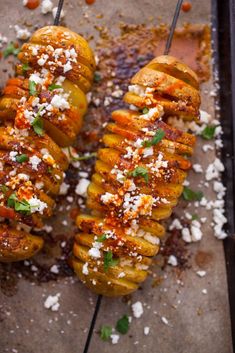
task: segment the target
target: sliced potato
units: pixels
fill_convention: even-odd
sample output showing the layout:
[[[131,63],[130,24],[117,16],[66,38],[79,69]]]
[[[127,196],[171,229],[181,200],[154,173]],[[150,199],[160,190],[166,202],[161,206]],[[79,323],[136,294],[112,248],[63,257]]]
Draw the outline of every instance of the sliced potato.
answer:
[[[163,72],[178,79],[183,81],[198,90],[199,88],[199,81],[197,76],[193,70],[192,70],[186,65],[174,57],[169,55],[164,55],[156,57],[150,62],[150,63],[145,66],[154,70]]]
[[[0,262],[11,262],[24,260],[29,258],[35,255],[43,246],[44,241],[41,237],[35,236],[28,233],[24,231],[19,231],[15,229],[8,226],[0,225]]]

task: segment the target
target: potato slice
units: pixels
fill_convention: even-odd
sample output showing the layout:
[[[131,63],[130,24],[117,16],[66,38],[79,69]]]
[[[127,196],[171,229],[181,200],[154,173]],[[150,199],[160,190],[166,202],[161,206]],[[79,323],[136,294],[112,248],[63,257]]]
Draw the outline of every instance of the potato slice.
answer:
[[[143,86],[148,87],[154,88],[157,93],[161,95],[176,101],[181,100],[187,104],[192,105],[199,110],[200,102],[200,96],[198,90],[187,84],[185,82],[178,79],[163,72],[158,71],[151,69],[153,68],[145,67],[137,72],[131,80],[131,84],[135,84]]]
[[[85,39],[76,33],[72,31],[67,28],[60,26],[46,26],[39,29],[34,33],[30,39],[30,43],[39,44],[51,45],[56,48],[57,47],[67,47],[72,44],[77,52],[79,53],[78,58],[83,60],[87,65],[89,67],[93,70],[95,69],[95,61],[93,53]]]
[[[164,55],[156,57],[145,66],[154,70],[163,72],[178,79],[183,81],[193,87],[197,90],[199,89],[199,81],[197,76],[193,70],[192,70],[186,65],[174,57],[169,55]]]
[[[117,265],[112,267],[110,267],[108,271],[109,275],[116,277],[114,278],[119,278],[120,274],[124,272],[125,274],[125,279],[128,280],[132,281],[136,283],[140,283],[144,281],[147,275],[147,271],[141,270],[137,270],[133,262],[132,267],[130,266],[121,266],[120,264],[122,261]],[[88,253],[89,247],[84,246],[79,243],[78,244],[76,240],[74,243],[73,251],[73,255],[78,259],[84,263],[88,262],[89,264],[88,270],[89,272],[89,268],[94,269],[94,267],[101,271],[103,270],[103,262],[99,261],[101,262],[99,264],[93,263]],[[122,258],[122,260],[126,261],[126,258]],[[131,261],[133,260],[129,259],[131,263]]]
[[[42,238],[28,233],[24,231],[19,231],[15,229],[8,226],[0,225],[0,262],[10,262],[19,261],[30,258],[36,254],[43,246],[44,242]]]
[[[140,97],[140,96],[136,94],[131,92],[127,92],[124,96],[124,101],[130,105],[134,105],[139,108],[142,109],[146,107],[150,107],[156,105],[154,104],[159,104],[163,106],[165,114],[168,116],[178,116],[183,119],[188,121],[197,120],[199,119],[199,112],[198,108],[193,107],[195,106],[180,103],[177,101],[173,101],[169,99],[164,98],[160,95],[154,94],[150,97],[151,96],[145,97]]]
[[[88,288],[97,293],[103,295],[112,297],[130,294],[135,291],[138,287],[138,285],[132,282],[128,281],[124,279],[118,279],[114,277],[110,277],[109,275],[102,272],[95,271],[91,269],[90,270],[88,275],[84,275],[83,270],[83,263],[77,260],[73,259],[72,261],[72,265],[74,269],[75,273],[76,273],[83,283],[85,283]]]

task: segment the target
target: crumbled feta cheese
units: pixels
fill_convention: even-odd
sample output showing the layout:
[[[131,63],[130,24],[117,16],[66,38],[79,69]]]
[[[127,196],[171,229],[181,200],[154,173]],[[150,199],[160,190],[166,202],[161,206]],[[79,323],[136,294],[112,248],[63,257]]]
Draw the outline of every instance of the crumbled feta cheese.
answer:
[[[90,183],[90,181],[88,179],[82,178],[77,185],[75,191],[76,194],[84,197],[87,195],[87,189]]]
[[[70,62],[68,61],[65,65],[64,63],[63,70],[64,68],[64,73],[65,73],[71,70],[72,68],[72,66]]]
[[[62,185],[61,183],[59,194],[62,195],[66,195],[70,186],[70,185],[64,182],[62,182]]]
[[[45,64],[49,57],[47,54],[43,54],[37,61],[37,62],[39,66],[43,66]]]
[[[16,32],[16,35],[17,39],[23,40],[27,40],[31,35],[31,33],[27,30],[29,29],[24,28],[24,29],[19,27],[18,25],[15,25],[14,28]]]
[[[208,124],[211,120],[211,115],[206,112],[207,111],[200,110],[200,122],[206,124]]]
[[[110,336],[112,344],[117,344],[119,340],[120,336],[117,334],[111,334]]]
[[[146,326],[145,328],[144,326],[144,334],[147,335],[149,334],[150,330],[150,328]]]
[[[88,262],[87,262],[83,265],[82,272],[84,275],[88,275],[89,273],[88,266]]]
[[[166,325],[169,325],[169,321],[163,316],[164,317],[161,317],[162,322]]]
[[[118,278],[122,278],[126,276],[127,275],[123,272],[120,272],[118,276]]]
[[[46,203],[42,201],[35,196],[34,196],[28,200],[28,202],[30,205],[30,206],[31,213],[40,212],[38,213],[43,214],[44,209],[48,207]]]
[[[203,294],[207,294],[207,289],[203,289],[202,292]]]
[[[140,96],[140,97],[144,97],[146,93],[146,88],[143,86],[137,85],[138,84],[134,85],[129,85],[128,88],[129,92],[133,93]]]
[[[16,161],[16,157],[18,154],[19,153],[15,151],[11,151],[9,154],[10,160],[14,161],[15,162]]]
[[[154,151],[153,153],[153,147],[148,147],[150,148],[145,148],[143,151],[143,158],[146,158],[153,155]]]
[[[199,277],[204,277],[206,275],[206,271],[200,270],[196,272]]]
[[[29,163],[32,165],[32,169],[34,170],[38,170],[38,166],[42,161],[40,158],[35,155],[33,157],[32,155],[29,159]]]
[[[169,230],[177,229],[180,230],[184,227],[181,225],[181,224],[179,219],[174,219],[170,226],[169,225]]]
[[[177,256],[171,255],[170,255],[168,259],[168,264],[173,265],[171,266],[176,267],[178,265],[178,261],[176,257]]]
[[[160,241],[158,237],[154,236],[147,232],[147,234],[146,232],[143,236],[143,238],[149,242],[154,245],[159,245],[160,243]]]
[[[203,170],[201,165],[199,164],[193,164],[193,166],[192,166],[194,171],[197,173],[203,173]]]
[[[142,303],[139,301],[135,302],[137,303],[132,304],[131,308],[132,307],[133,314],[135,318],[140,318],[143,314],[144,310],[143,309]]]
[[[55,94],[52,99],[51,102],[51,104],[52,106],[61,110],[68,109],[70,108],[70,106],[67,100],[65,99],[67,98],[64,93],[64,95]]]
[[[182,238],[185,242],[190,243],[191,241],[191,237],[189,229],[185,227],[185,228],[182,229]]]
[[[45,301],[44,303],[44,307],[47,309],[51,309],[53,311],[58,311],[58,310],[60,306],[59,299],[61,295],[60,293],[57,293],[55,296],[49,295]]]
[[[95,247],[91,247],[93,248],[90,248],[88,252],[89,256],[93,257],[94,258],[100,258],[101,256],[101,254],[99,248]]]
[[[52,12],[53,6],[53,4],[51,0],[43,0],[41,6],[41,12],[42,14],[46,14],[50,12]]]
[[[50,273],[51,272],[55,274],[58,274],[59,273],[59,269],[57,265],[53,265],[50,269]]]
[[[219,178],[220,174],[220,173],[224,171],[224,166],[221,161],[217,158],[216,158],[214,162],[210,164],[209,165],[206,171],[206,176],[205,176],[207,181],[211,181],[210,180]]]

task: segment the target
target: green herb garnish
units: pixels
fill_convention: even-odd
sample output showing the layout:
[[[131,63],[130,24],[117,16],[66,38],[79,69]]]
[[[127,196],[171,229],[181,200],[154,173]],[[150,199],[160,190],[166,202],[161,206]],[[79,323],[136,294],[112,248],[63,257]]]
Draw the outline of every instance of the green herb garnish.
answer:
[[[149,108],[145,107],[142,109],[142,113],[145,114],[147,114],[149,112]]]
[[[94,77],[94,82],[96,82],[97,83],[101,81],[101,75],[97,72],[95,72]]]
[[[43,127],[43,122],[41,118],[42,117],[36,117],[32,123],[33,128],[35,133],[39,135],[40,136],[42,136],[44,132]]]
[[[101,327],[100,336],[103,341],[107,341],[110,337],[112,333],[112,329],[111,327],[107,325],[104,325]]]
[[[56,89],[60,89],[63,87],[60,85],[58,85],[54,83],[52,83],[48,88],[49,91],[52,91]]]
[[[204,194],[200,191],[194,191],[189,188],[185,186],[183,192],[183,198],[187,201],[200,201],[202,199],[203,195]]]
[[[16,194],[14,193],[12,194],[11,194],[7,201],[7,206],[15,209],[15,211],[25,213],[27,214],[31,212],[31,208],[29,203],[25,200],[18,200]]]
[[[19,54],[20,50],[20,48],[16,48],[13,42],[10,42],[7,46],[5,50],[4,49],[3,54],[4,58],[6,58],[10,55],[18,56],[17,55]]]
[[[193,220],[197,220],[199,218],[197,214],[193,214],[191,217],[192,222]]]
[[[17,162],[22,163],[28,161],[29,158],[28,157],[26,154],[20,154],[22,155],[18,155],[15,157]]]
[[[37,83],[33,81],[29,81],[29,90],[30,96],[36,96],[38,93],[36,89],[37,84],[35,84]]]
[[[113,255],[112,251],[107,251],[109,252],[104,252],[104,270],[107,271],[110,267],[114,267],[115,266],[119,263],[119,259],[113,259]]]
[[[27,64],[23,64],[22,67],[23,72],[28,72],[26,71],[33,69]]]
[[[213,139],[215,134],[216,126],[208,125],[207,125],[201,133],[201,135],[204,139],[209,140]]]
[[[40,136],[42,136],[44,132],[43,127],[43,123],[40,113],[43,109],[43,107],[40,107],[33,122],[31,124],[34,130],[34,132]]]
[[[6,185],[0,185],[0,187],[1,191],[5,194],[9,189]]]
[[[102,234],[99,238],[98,237],[96,241],[98,242],[102,242],[106,240],[107,238],[105,234]]]
[[[165,133],[162,129],[158,129],[155,134],[151,140],[145,140],[142,142],[142,146],[146,147],[150,147],[157,144],[158,143],[164,138],[165,134]]]
[[[129,328],[129,320],[127,315],[125,315],[120,319],[118,320],[116,326],[116,330],[122,334],[126,334],[128,332]]]
[[[68,148],[68,152],[69,156],[70,157],[72,161],[81,161],[90,159],[97,156],[97,153],[95,152],[85,155],[77,157],[74,157],[71,152],[71,150],[72,149]]]
[[[142,167],[138,166],[140,167],[137,167],[131,172],[128,174],[134,177],[143,177],[146,183],[148,183],[149,179],[148,170],[146,168]]]

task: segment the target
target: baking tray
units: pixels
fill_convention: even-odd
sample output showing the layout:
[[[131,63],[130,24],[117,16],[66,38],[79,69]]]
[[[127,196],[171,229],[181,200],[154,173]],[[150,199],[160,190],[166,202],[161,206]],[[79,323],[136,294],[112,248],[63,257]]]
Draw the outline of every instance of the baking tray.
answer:
[[[117,352],[121,351],[142,353],[152,351],[167,353],[184,352],[190,353],[214,351],[216,353],[229,353],[233,352],[224,254],[222,243],[211,236],[211,228],[209,224],[205,228],[206,238],[199,244],[192,245],[192,261],[191,268],[179,274],[169,268],[159,275],[168,277],[160,286],[152,288],[153,278],[149,278],[142,288],[131,297],[122,299],[103,299],[91,343],[89,352]],[[9,290],[5,284],[0,294],[0,352],[37,353],[49,350],[53,353],[79,353],[83,351],[97,296],[88,291],[76,278],[67,276],[39,284],[23,274],[13,266],[1,266],[0,271],[5,275]],[[171,0],[159,1],[121,1],[116,2],[97,0],[93,6],[85,6],[85,1],[65,1],[66,16],[64,21],[70,28],[90,38],[93,45],[100,41],[99,30],[101,21],[113,36],[119,36],[119,21],[129,25],[147,23],[156,26],[163,22],[170,25],[176,2]],[[52,17],[42,17],[38,9],[31,13],[23,8],[21,3],[10,0],[7,2],[1,1],[0,32],[8,34],[8,38],[14,38],[14,32],[8,27],[14,23],[36,25],[51,24]],[[199,0],[193,6],[191,13],[181,13],[178,26],[182,27],[185,22],[205,24],[209,24],[212,13],[216,30],[228,24],[228,2],[217,5],[222,8],[216,9],[216,1],[211,2]],[[142,301],[144,308],[144,315],[140,320],[133,319],[128,335],[122,336],[119,343],[115,345],[100,341],[99,330],[102,324],[115,325],[116,320],[124,314],[131,315],[130,304],[138,300]],[[61,293],[59,311],[54,313],[45,309],[43,305],[47,295]],[[206,278],[200,279],[195,274],[199,264],[195,262],[195,255],[200,252],[207,253],[208,263],[204,263],[207,273]],[[214,115],[214,100],[203,97],[203,108]],[[233,235],[232,211],[231,198],[227,199],[230,232]],[[231,110],[224,115],[224,103],[230,94],[225,97],[221,96],[222,116],[231,117]],[[6,65],[2,63],[1,87],[9,74],[5,71]],[[230,239],[228,238],[226,248],[231,250],[226,252],[231,265],[232,257]],[[225,124],[226,141],[230,141],[232,129]],[[173,46],[172,52],[187,60],[187,53],[181,53]],[[203,85],[203,89],[212,89],[212,78]],[[234,175],[228,164],[231,159],[226,158],[225,163],[230,176]],[[145,336],[142,329],[146,326],[150,326],[150,334]],[[232,267],[228,266],[229,284],[233,276]],[[208,295],[204,296],[200,292],[204,286],[208,289]],[[162,317],[169,319],[169,325],[163,325]],[[222,94],[231,90],[231,86],[226,86]],[[232,119],[223,119],[227,124],[231,124]],[[223,68],[221,57],[217,64]],[[233,143],[230,152],[233,157]],[[182,299],[182,305],[175,305]],[[160,273],[155,269],[153,275]],[[199,183],[199,178],[195,179],[195,183]],[[230,187],[228,179],[225,184]],[[224,19],[220,18],[225,11]],[[226,85],[231,81],[224,80]],[[227,36],[222,32],[227,42]],[[58,229],[62,226],[58,222]],[[11,61],[8,66],[11,70]],[[63,233],[68,230],[63,228]]]
[[[234,158],[235,152],[235,66],[234,62],[235,56],[235,39],[234,35],[235,27],[235,4],[233,0],[228,1],[212,1],[212,20],[213,26],[218,30],[213,34],[215,53],[214,52],[215,64],[219,70],[220,96],[220,102],[223,131],[224,131],[224,147],[222,151],[222,156],[225,167],[225,171],[223,178],[225,184],[227,188],[226,199],[226,210],[228,221],[227,228],[229,236],[224,242],[226,261],[228,284],[230,305],[231,321],[233,341],[233,350],[235,350],[235,262],[235,239],[234,235],[235,231],[234,224],[235,215],[234,211],[235,193],[235,174],[234,176],[235,166]]]

